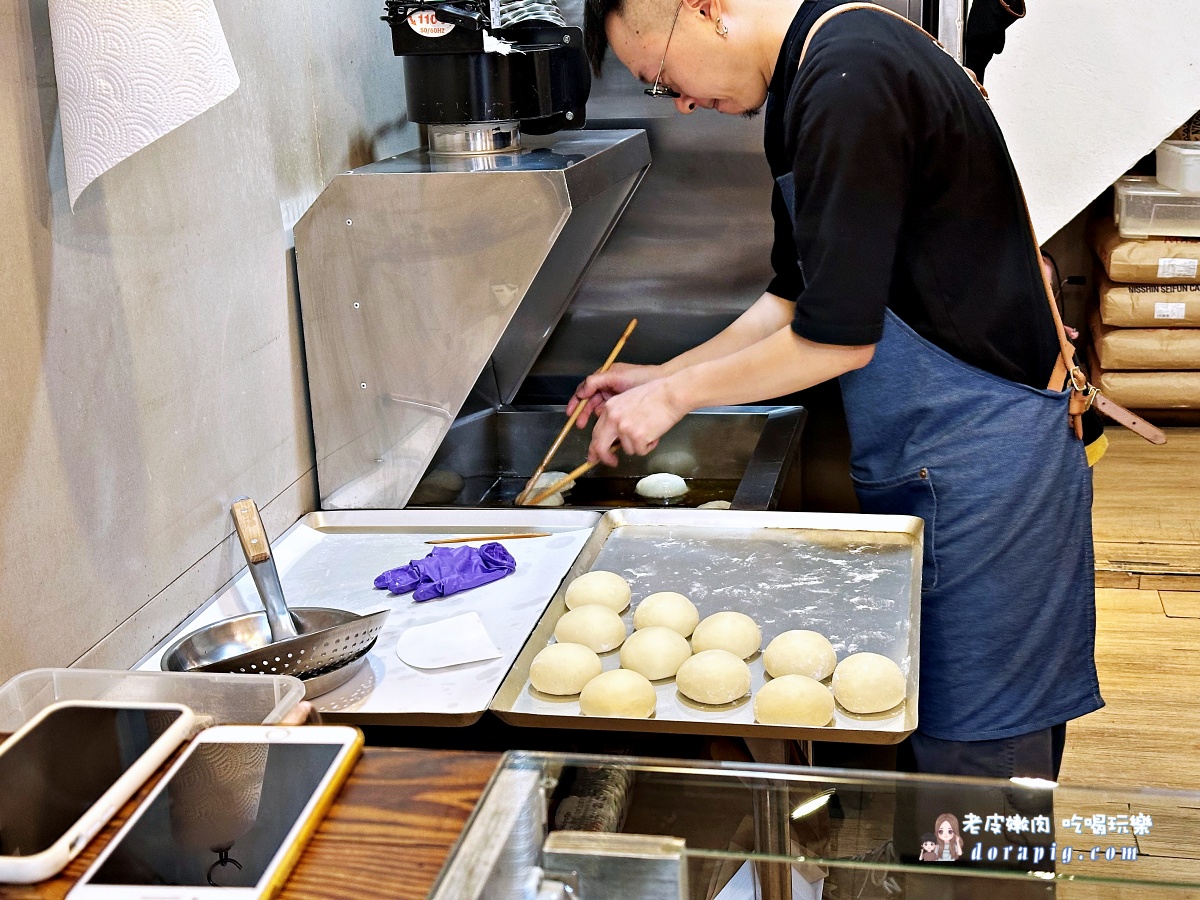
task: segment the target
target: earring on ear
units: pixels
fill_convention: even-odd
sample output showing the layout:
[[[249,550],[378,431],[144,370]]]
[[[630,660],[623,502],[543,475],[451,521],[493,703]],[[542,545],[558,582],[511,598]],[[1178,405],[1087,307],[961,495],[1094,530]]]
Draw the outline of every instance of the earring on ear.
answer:
[[[716,20],[716,31],[719,36],[724,37],[729,33],[728,26],[724,25],[722,20],[719,16]]]

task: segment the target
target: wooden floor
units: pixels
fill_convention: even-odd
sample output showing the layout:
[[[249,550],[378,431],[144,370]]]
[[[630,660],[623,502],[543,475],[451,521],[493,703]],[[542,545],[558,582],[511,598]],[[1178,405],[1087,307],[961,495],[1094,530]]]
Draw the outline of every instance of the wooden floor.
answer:
[[[1154,447],[1124,429],[1109,428],[1110,451],[1095,469],[1094,531],[1099,585],[1122,585],[1097,589],[1097,660],[1105,709],[1072,723],[1069,729],[1062,776],[1064,782],[1191,789],[1200,791],[1200,429],[1171,429],[1167,446]]]
[[[1064,785],[1160,788],[1200,792],[1200,429],[1171,429],[1167,446],[1154,448],[1124,429],[1109,428],[1111,449],[1095,470],[1094,532],[1097,562],[1097,666],[1106,708],[1069,724],[1061,781]],[[1152,865],[1155,879],[1172,878],[1200,884],[1200,804],[1184,799],[1155,810],[1163,826],[1138,842],[1142,865]],[[1160,892],[1143,887],[1112,893],[1093,884],[1059,885],[1058,897],[1073,900],[1131,896],[1157,898]],[[1092,866],[1089,875],[1129,875],[1118,860],[1107,873]],[[1191,833],[1169,840],[1180,827]],[[1059,841],[1071,842],[1071,834],[1058,834]],[[1200,896],[1193,892],[1173,893],[1169,896]],[[1059,798],[1070,805],[1069,795]]]

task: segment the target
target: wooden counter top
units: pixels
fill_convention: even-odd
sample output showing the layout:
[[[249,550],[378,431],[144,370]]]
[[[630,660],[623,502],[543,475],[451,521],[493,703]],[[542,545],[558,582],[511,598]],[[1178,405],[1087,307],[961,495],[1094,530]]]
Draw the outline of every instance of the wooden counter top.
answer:
[[[494,753],[416,750],[368,747],[289,879],[280,897],[284,900],[351,900],[422,900],[426,897],[450,850],[500,758]],[[61,900],[147,792],[145,788],[57,879],[34,885],[0,885],[2,900]]]

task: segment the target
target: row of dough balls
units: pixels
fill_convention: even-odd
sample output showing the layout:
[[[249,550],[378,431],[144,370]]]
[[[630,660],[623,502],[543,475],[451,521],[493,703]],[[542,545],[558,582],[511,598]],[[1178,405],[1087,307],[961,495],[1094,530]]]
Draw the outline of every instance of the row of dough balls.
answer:
[[[634,610],[634,634],[628,637],[619,613],[628,607],[632,593],[627,581],[615,573],[597,570],[576,578],[568,587],[565,598],[569,611],[561,617],[554,630],[557,643],[542,650],[531,664],[530,679],[534,689],[556,695],[580,695],[581,711],[586,715],[646,717],[654,712],[656,699],[651,681],[674,677],[681,694],[697,702],[712,705],[728,704],[746,695],[750,687],[750,670],[744,661],[761,649],[761,629],[749,616],[733,611],[718,612],[701,621],[695,605],[681,593],[661,592],[649,596]],[[755,695],[755,719],[766,724],[825,725],[832,719],[835,699],[853,713],[875,713],[895,707],[905,698],[905,679],[899,667],[886,657],[870,653],[853,654],[838,664],[833,647],[825,637],[813,631],[793,630],[775,637],[764,652],[764,666],[773,679]],[[621,647],[621,669],[603,673],[598,654]],[[833,693],[820,682],[832,675]]]

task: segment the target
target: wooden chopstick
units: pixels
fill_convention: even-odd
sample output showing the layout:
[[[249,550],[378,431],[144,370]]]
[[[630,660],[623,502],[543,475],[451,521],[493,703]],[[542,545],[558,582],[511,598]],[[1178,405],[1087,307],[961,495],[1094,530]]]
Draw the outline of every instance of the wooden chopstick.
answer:
[[[585,473],[595,467],[599,461],[595,463],[589,462],[585,463],[578,467],[561,479],[540,493],[526,504],[523,505],[535,506],[543,500],[558,492],[564,485]]]
[[[579,477],[599,464],[599,460],[595,462],[588,462],[581,465],[569,473],[564,477],[540,493],[527,504],[531,506],[535,505],[562,489],[563,485]],[[610,449],[616,451],[620,446],[620,442],[614,442]]]
[[[519,533],[473,536],[431,540],[425,541],[424,544],[435,545],[464,543],[478,541],[493,541],[537,538],[551,536],[549,532],[532,532],[530,533]]]
[[[554,442],[518,497],[513,505],[537,505],[534,503],[526,503],[531,492],[538,479],[543,473],[567,436],[583,410],[585,403],[580,402],[559,433]],[[637,318],[633,318],[616,344],[603,365],[595,374],[601,374],[609,370],[615,361],[638,322]]]

